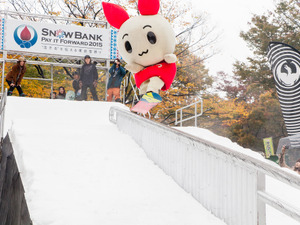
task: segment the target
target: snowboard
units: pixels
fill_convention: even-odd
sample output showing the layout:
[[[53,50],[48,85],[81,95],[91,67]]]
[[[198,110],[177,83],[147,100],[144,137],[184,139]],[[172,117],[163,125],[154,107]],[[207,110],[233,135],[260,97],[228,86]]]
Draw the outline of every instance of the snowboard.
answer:
[[[66,95],[65,99],[68,100],[75,100],[75,92],[70,90],[66,93]]]
[[[146,92],[148,93],[144,94],[140,101],[133,107],[132,106],[131,111],[135,112],[140,113],[146,114],[148,112],[154,107],[162,101],[162,99],[160,95],[154,92]]]

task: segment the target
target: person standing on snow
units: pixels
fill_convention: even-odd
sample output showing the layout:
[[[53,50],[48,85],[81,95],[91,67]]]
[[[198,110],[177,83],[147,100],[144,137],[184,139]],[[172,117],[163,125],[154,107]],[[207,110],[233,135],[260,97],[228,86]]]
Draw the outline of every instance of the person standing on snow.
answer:
[[[18,91],[20,96],[25,96],[21,87],[21,83],[23,78],[26,71],[25,61],[26,63],[26,61],[24,57],[19,57],[19,58],[16,65],[13,66],[11,71],[7,74],[6,79],[7,84],[8,82],[9,88],[7,95],[10,96],[12,95],[14,89],[17,88]]]
[[[84,58],[85,63],[82,67],[80,71],[80,82],[82,83],[81,96],[81,100],[87,100],[87,88],[89,88],[92,94],[93,98],[94,101],[98,101],[97,93],[96,92],[96,88],[97,84],[98,76],[97,70],[95,64],[91,63],[91,57],[88,55],[87,54]]]
[[[80,81],[80,78],[78,72],[74,72],[74,76],[73,74],[74,79],[72,83],[73,88],[75,93],[75,98],[76,100],[80,99],[82,84]]]
[[[120,86],[123,79],[126,74],[126,72],[124,68],[120,65],[120,60],[118,59],[116,59],[113,65],[109,70],[110,76],[107,87],[107,101],[111,102],[114,95],[115,97],[115,101],[117,102],[121,102],[120,97]]]

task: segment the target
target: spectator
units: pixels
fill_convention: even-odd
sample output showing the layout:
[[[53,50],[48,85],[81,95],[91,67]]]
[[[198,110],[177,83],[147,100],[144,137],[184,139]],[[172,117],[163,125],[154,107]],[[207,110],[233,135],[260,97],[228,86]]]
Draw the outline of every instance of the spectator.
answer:
[[[285,167],[293,170],[299,174],[300,174],[300,159],[298,159],[292,168],[287,165],[285,160],[285,156],[286,146],[283,146],[282,149],[282,153],[280,153],[279,159],[279,163],[281,167]]]
[[[75,94],[75,98],[76,100],[80,99],[82,84],[79,80],[80,77],[79,76],[78,72],[74,72],[73,77],[74,79],[72,84]]]
[[[94,63],[91,63],[91,59],[89,55],[86,55],[84,58],[85,63],[82,67],[80,73],[80,81],[82,82],[81,97],[82,100],[87,100],[87,88],[89,88],[91,93],[92,93],[93,99],[93,100],[98,101],[97,92],[96,94],[96,89],[98,77],[98,75],[96,67]]]
[[[25,96],[21,87],[21,83],[23,78],[26,71],[25,61],[26,63],[26,61],[24,57],[19,57],[19,58],[16,65],[13,66],[11,71],[9,72],[8,73],[6,77],[6,82],[8,83],[9,87],[9,89],[7,95],[10,96],[12,95],[14,89],[17,88],[20,97],[21,96]]]
[[[57,93],[56,92],[52,92],[52,96],[50,92],[50,99],[56,99],[56,95]]]
[[[57,99],[65,99],[66,95],[65,89],[62,85],[61,88],[60,86],[58,90],[59,90],[57,97],[55,98]]]
[[[126,74],[126,72],[124,68],[120,65],[120,60],[118,59],[116,59],[113,64],[109,71],[110,75],[110,76],[107,87],[107,101],[111,102],[113,98],[114,95],[115,97],[115,101],[117,102],[121,102],[120,97],[120,86],[123,79]]]

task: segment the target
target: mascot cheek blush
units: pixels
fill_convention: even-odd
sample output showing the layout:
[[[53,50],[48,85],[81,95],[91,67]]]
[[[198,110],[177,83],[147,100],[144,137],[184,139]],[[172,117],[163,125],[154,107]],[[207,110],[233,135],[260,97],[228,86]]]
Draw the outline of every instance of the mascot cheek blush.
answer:
[[[130,18],[126,11],[118,5],[102,2],[104,13],[110,25],[118,29],[117,43],[120,54],[127,64],[125,67],[131,72],[135,74],[135,79],[137,87],[140,89],[140,94],[145,94],[142,99],[150,92],[149,96],[156,98],[157,95],[161,102],[161,98],[158,94],[159,90],[168,90],[173,82],[176,72],[176,57],[173,53],[175,49],[175,35],[173,29],[166,19],[157,14],[159,10],[159,0],[138,0],[138,8],[141,15]]]

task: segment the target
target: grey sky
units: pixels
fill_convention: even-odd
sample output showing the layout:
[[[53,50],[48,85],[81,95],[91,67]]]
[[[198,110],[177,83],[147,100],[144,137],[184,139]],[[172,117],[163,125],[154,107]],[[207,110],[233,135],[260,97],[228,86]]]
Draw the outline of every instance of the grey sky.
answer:
[[[237,60],[246,61],[246,57],[251,56],[251,53],[245,42],[238,36],[241,30],[245,31],[250,28],[246,23],[251,21],[253,14],[258,14],[260,15],[270,10],[274,9],[275,4],[273,0],[209,0],[191,0],[195,12],[203,12],[207,13],[210,23],[216,25],[216,32],[220,33],[221,36],[216,46],[220,50],[220,54],[216,55],[207,61],[206,64],[210,71],[210,75],[215,75],[219,71],[224,71],[225,73],[232,74],[232,64]]]

